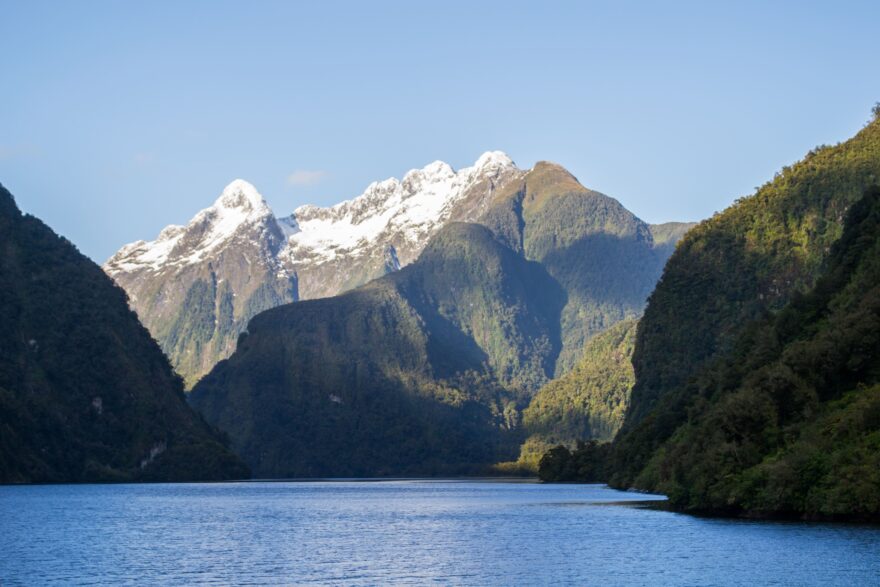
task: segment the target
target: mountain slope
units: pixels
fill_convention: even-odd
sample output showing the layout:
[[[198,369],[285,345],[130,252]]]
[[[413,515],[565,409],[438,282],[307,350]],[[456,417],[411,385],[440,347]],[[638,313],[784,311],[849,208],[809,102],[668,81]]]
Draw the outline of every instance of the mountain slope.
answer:
[[[703,400],[691,407],[689,423],[680,427],[635,482],[667,493],[675,506],[685,509],[817,517],[840,516],[880,520],[880,342],[880,189],[875,188],[849,210],[842,237],[835,244],[822,277],[809,293],[796,296],[781,312],[756,324],[741,337],[734,352],[702,375],[697,388]]]
[[[220,435],[203,422],[187,405],[181,384],[158,347],[127,306],[125,294],[98,267],[36,218],[21,215],[10,193],[0,187],[0,333],[0,482],[182,481],[239,478],[248,476],[246,467],[224,446]]]
[[[285,234],[260,194],[247,182],[236,180],[226,187],[214,205],[196,215],[186,227],[172,226],[164,229],[157,240],[149,243],[141,241],[125,246],[104,265],[106,272],[127,291],[133,307],[189,386],[219,359],[233,352],[236,337],[250,318],[263,310],[298,299],[297,276],[276,258],[285,243]]]
[[[586,341],[621,320],[638,316],[661,274],[663,266],[677,241],[693,225],[685,222],[667,229],[662,246],[655,245],[651,226],[642,221],[611,197],[583,187],[565,168],[549,162],[540,162],[518,183],[512,183],[496,197],[495,203],[480,221],[490,227],[500,240],[529,259],[541,263],[566,291],[567,299],[561,318],[563,345],[554,375],[564,374],[580,357]]]
[[[588,341],[579,360],[570,371],[546,384],[539,390],[523,413],[523,427],[529,436],[524,443],[519,461],[535,470],[541,456],[551,447],[561,443],[573,447],[578,441],[597,440],[605,442],[612,440],[622,424],[635,378],[631,361],[638,321],[632,318],[620,322]]]
[[[876,118],[853,138],[834,147],[822,147],[811,152],[804,160],[784,170],[752,196],[743,200],[688,232],[667,265],[641,321],[633,361],[637,378],[625,424],[615,443],[612,482],[618,486],[632,486],[654,454],[689,418],[690,407],[700,400],[700,375],[732,351],[745,326],[785,306],[797,292],[806,290],[816,282],[833,244],[841,235],[845,211],[880,177],[880,121]]]
[[[548,368],[559,345],[553,313],[557,312],[562,293],[542,269],[497,243],[485,227],[451,223],[434,238],[415,264],[338,297],[289,304],[263,313],[252,320],[233,357],[221,363],[192,390],[191,401],[209,421],[229,431],[235,446],[260,476],[350,476],[466,472],[493,461],[495,455],[515,450],[517,440],[510,431],[518,397],[546,381]]]
[[[169,226],[152,242],[138,241],[121,248],[103,267],[128,293],[133,307],[190,386],[219,360],[228,357],[234,349],[236,338],[253,316],[266,309],[297,300],[333,296],[413,262],[432,235],[449,222],[473,220],[482,214],[496,190],[523,174],[503,152],[487,152],[473,166],[456,171],[439,161],[397,179],[374,182],[358,197],[329,208],[302,206],[288,217],[277,219],[255,188],[241,179],[231,182],[212,206],[200,212],[185,226]]]

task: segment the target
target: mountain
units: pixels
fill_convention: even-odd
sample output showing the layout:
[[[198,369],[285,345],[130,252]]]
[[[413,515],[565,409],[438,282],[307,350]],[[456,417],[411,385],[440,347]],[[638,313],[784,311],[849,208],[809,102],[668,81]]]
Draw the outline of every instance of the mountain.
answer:
[[[413,262],[433,234],[449,222],[475,220],[485,211],[496,191],[525,174],[502,152],[485,152],[473,166],[456,171],[441,161],[407,173],[401,181],[393,178],[370,184],[362,195],[329,208],[302,206],[285,218],[276,218],[256,189],[242,179],[231,182],[212,206],[198,213],[186,226],[169,226],[153,241],[127,244],[105,263],[104,270],[127,291],[133,307],[189,386],[232,352],[238,335],[258,312],[297,300],[327,297],[343,292]]]
[[[417,263],[340,296],[291,304],[262,313],[252,320],[231,359],[219,363],[191,392],[190,400],[211,422],[229,432],[237,451],[251,464],[258,477],[368,476],[387,474],[433,474],[471,470],[475,466],[491,462],[499,450],[504,451],[505,433],[516,405],[515,388],[528,388],[546,379],[546,366],[559,345],[552,314],[558,311],[561,291],[541,269],[497,243],[483,226],[451,223],[434,238]]]
[[[520,181],[511,183],[499,192],[492,206],[479,221],[492,229],[498,239],[527,258],[541,263],[566,291],[566,300],[561,316],[562,348],[553,375],[563,375],[577,361],[587,340],[621,320],[639,315],[677,241],[694,224],[682,222],[659,226],[664,239],[658,247],[654,241],[652,227],[638,218],[614,199],[584,187],[564,168],[552,162],[539,162]]]
[[[560,372],[567,357],[579,358],[585,341],[607,326],[640,313],[670,249],[654,245],[651,228],[610,197],[587,189],[559,165],[542,162],[526,172],[518,172],[480,204],[477,223],[449,222],[435,232],[415,262],[339,296],[283,305],[253,317],[231,358],[220,363],[195,386],[189,398],[208,421],[229,432],[233,445],[259,476],[275,477],[475,473],[486,470],[490,464],[515,458],[525,434],[520,414],[538,390]]]
[[[21,214],[11,194],[0,185],[0,335],[0,479],[1,483],[214,480],[248,477],[247,467],[225,447],[223,438],[188,407],[181,382],[154,341],[129,308],[125,293],[97,266],[36,218]]]
[[[681,509],[739,515],[778,515],[825,519],[854,519],[880,521],[880,188],[874,188],[849,209],[841,238],[834,244],[819,281],[807,294],[795,294],[783,310],[755,323],[740,336],[733,352],[704,372],[694,386],[701,400],[690,405],[689,418],[650,460],[635,482],[668,494],[673,505]]]
[[[880,118],[876,118],[851,139],[834,146],[816,148],[797,164],[784,169],[755,193],[687,232],[669,261],[641,319],[633,358],[636,380],[624,425],[614,444],[612,483],[619,487],[653,488],[657,478],[644,468],[690,420],[694,407],[705,401],[704,379],[736,349],[737,341],[750,326],[781,310],[796,296],[813,288],[825,269],[833,245],[842,235],[846,212],[880,177]]]

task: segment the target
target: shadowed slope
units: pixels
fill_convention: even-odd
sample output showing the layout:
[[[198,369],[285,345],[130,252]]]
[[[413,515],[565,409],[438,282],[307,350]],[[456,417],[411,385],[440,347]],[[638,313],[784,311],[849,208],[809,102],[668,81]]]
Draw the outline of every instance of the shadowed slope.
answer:
[[[182,384],[151,337],[127,305],[125,294],[92,262],[36,218],[21,215],[8,191],[0,187],[0,324],[0,482],[171,481],[224,479],[247,477],[247,468],[223,445],[221,436],[190,409],[184,398]]]

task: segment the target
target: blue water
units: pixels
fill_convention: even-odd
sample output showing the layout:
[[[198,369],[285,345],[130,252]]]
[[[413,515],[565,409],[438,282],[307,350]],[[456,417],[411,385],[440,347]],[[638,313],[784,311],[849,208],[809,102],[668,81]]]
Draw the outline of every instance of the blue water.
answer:
[[[880,527],[703,519],[645,508],[635,502],[659,498],[617,491],[596,485],[547,485],[505,482],[385,481],[379,482],[243,483],[221,484],[0,487],[0,585],[87,584],[322,584],[343,585],[380,584],[527,585],[531,584],[628,585],[880,585]]]

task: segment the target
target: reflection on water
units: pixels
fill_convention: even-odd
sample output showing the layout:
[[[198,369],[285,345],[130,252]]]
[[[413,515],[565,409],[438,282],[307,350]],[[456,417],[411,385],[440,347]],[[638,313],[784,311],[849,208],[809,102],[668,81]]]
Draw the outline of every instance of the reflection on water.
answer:
[[[89,584],[415,584],[521,585],[526,584],[629,585],[880,585],[880,527],[701,519],[642,506],[656,496],[615,491],[596,485],[435,481],[260,483],[157,485],[0,487],[0,585],[60,583]]]

